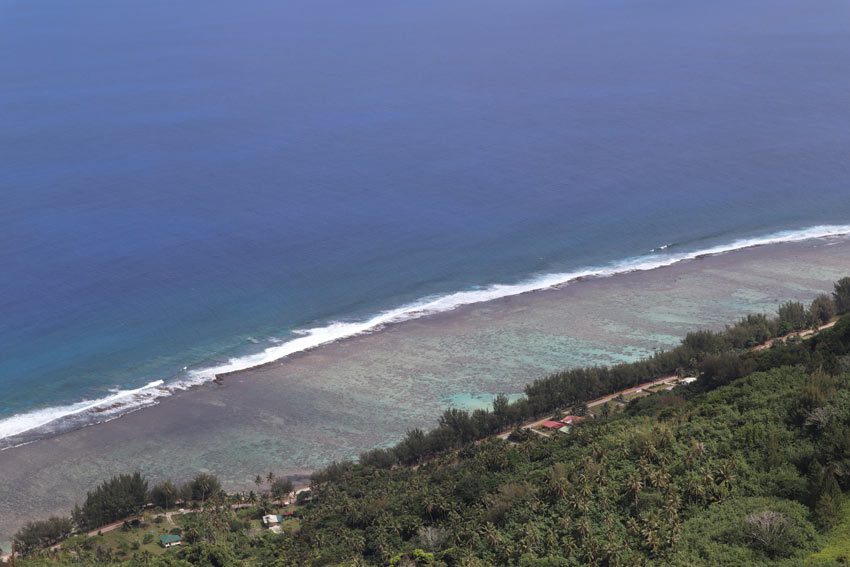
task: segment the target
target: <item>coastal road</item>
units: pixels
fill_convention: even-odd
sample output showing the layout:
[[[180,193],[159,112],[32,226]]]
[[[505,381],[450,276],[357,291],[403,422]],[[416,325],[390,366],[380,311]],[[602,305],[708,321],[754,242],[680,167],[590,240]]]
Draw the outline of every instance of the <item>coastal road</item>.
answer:
[[[621,395],[627,395],[660,385],[675,383],[681,378],[676,375],[668,375],[640,385],[613,393],[593,400],[585,404],[589,407],[594,407],[608,402]],[[550,416],[523,425],[522,428],[527,429],[540,433],[535,429],[541,426],[545,421],[549,421],[553,418]],[[507,431],[498,435],[499,438],[506,439],[510,435],[511,431]]]
[[[677,375],[667,375],[649,382],[644,383],[634,387],[601,397],[586,403],[587,407],[594,407],[608,402],[622,395],[624,396],[661,385],[675,383],[680,379]],[[774,338],[767,341],[750,349],[752,351],[759,351],[769,348],[778,342],[784,342],[792,338],[806,339],[811,337],[822,331],[832,327],[837,323],[838,318],[835,319],[814,329],[793,332],[783,336]],[[537,430],[543,423],[552,419],[551,416],[522,425],[522,429],[530,429],[544,436],[549,436]],[[506,439],[510,435],[511,431],[507,431],[498,435],[499,438]]]

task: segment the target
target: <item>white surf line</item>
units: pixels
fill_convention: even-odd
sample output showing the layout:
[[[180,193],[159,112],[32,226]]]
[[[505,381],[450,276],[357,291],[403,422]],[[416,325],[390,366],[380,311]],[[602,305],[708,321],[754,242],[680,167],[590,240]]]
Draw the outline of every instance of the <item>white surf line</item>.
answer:
[[[766,236],[735,240],[729,243],[698,250],[673,254],[654,253],[646,256],[630,258],[602,266],[584,268],[569,272],[546,274],[515,284],[493,284],[483,288],[430,297],[380,313],[368,319],[357,322],[332,322],[325,326],[293,331],[296,338],[276,344],[258,353],[230,359],[223,364],[187,371],[186,376],[166,385],[163,380],[157,380],[137,389],[119,391],[99,399],[82,401],[72,404],[35,410],[0,420],[0,439],[20,435],[62,419],[112,406],[105,414],[114,418],[116,412],[124,413],[155,403],[158,398],[213,380],[218,375],[247,369],[283,359],[289,356],[344,339],[374,331],[387,325],[453,310],[462,306],[482,303],[511,296],[557,287],[583,278],[606,277],[632,272],[652,270],[704,256],[716,255],[759,246],[850,235],[850,225],[819,225],[803,229],[777,232]],[[105,416],[101,410],[97,416]]]

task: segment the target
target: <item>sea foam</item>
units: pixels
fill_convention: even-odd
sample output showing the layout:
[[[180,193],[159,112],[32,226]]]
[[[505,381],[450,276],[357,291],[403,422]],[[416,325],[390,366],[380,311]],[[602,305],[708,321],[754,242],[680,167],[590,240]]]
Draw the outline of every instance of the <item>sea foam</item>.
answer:
[[[606,277],[630,272],[650,270],[705,256],[716,255],[742,249],[771,244],[796,242],[813,239],[850,235],[850,225],[821,225],[799,230],[782,231],[766,236],[735,240],[729,243],[692,251],[673,254],[654,253],[639,257],[630,258],[599,267],[590,267],[568,272],[544,274],[516,284],[494,284],[486,287],[427,298],[380,313],[369,319],[357,322],[333,322],[325,326],[295,331],[298,337],[248,356],[233,358],[223,364],[190,371],[194,382],[213,379],[216,375],[229,373],[269,363],[297,353],[346,338],[377,330],[387,325],[442,312],[450,311],[462,306],[486,302],[507,297],[561,286],[577,280],[596,277]]]
[[[31,431],[40,430],[61,421],[67,422],[74,419],[82,425],[109,420],[124,414],[130,409],[143,407],[154,403],[157,398],[168,395],[173,391],[165,385],[164,380],[155,380],[139,388],[126,390],[110,389],[109,395],[93,400],[84,400],[70,404],[39,409],[0,420],[0,440],[14,438]],[[9,447],[0,442],[0,450]]]
[[[460,307],[565,285],[580,279],[608,277],[625,273],[650,270],[705,256],[716,255],[752,247],[850,235],[850,225],[820,225],[804,229],[783,231],[764,236],[737,240],[708,248],[666,254],[667,245],[650,254],[614,262],[604,266],[590,267],[568,272],[544,274],[515,284],[494,284],[484,287],[424,298],[415,302],[382,312],[365,320],[350,322],[335,321],[323,326],[293,331],[291,340],[274,342],[273,346],[253,354],[232,358],[222,363],[186,371],[167,383],[157,380],[137,389],[115,391],[102,398],[82,401],[72,404],[35,410],[0,420],[0,449],[28,442],[37,437],[115,418],[135,410],[155,404],[161,397],[214,380],[217,376],[267,364],[311,349],[347,338],[376,331],[388,325],[456,309]]]

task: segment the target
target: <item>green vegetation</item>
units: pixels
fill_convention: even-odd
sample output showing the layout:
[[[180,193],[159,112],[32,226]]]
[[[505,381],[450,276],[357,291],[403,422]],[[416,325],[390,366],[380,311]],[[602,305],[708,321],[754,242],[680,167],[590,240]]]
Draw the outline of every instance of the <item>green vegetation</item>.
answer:
[[[285,498],[291,493],[293,492],[293,484],[291,480],[284,478],[278,478],[271,481],[270,490],[272,497],[279,499]]]
[[[840,511],[840,517],[835,526],[828,535],[826,543],[824,547],[810,557],[810,561],[814,563],[835,564],[846,564],[850,563],[850,498],[845,498]]]
[[[131,475],[120,475],[102,483],[93,491],[88,493],[85,501],[82,507],[78,506],[74,509],[72,516],[76,524],[82,529],[92,529],[123,518],[133,514],[138,514],[147,501],[147,481],[137,472]]]
[[[194,501],[196,512],[178,517],[185,545],[155,553],[145,549],[144,528],[127,526],[134,539],[99,551],[82,535],[66,541],[59,552],[35,551],[57,537],[35,522],[17,534],[18,548],[29,553],[18,565],[260,565],[513,565],[528,566],[614,565],[827,565],[848,558],[847,536],[850,526],[850,314],[812,338],[776,340],[770,349],[751,348],[783,333],[822,324],[824,314],[850,312],[850,278],[836,284],[833,297],[821,296],[809,307],[786,302],[777,317],[749,316],[720,333],[704,331],[689,334],[678,348],[634,364],[560,372],[527,386],[527,399],[512,403],[500,396],[491,411],[446,411],[433,432],[413,431],[395,448],[367,452],[356,462],[335,463],[313,475],[310,492],[299,495],[295,518],[284,521],[281,535],[260,528],[262,513],[283,511],[270,498],[285,492],[286,480],[257,476],[257,488],[269,491],[248,495],[247,509],[233,507],[244,500],[224,497],[214,476],[201,475],[179,490],[168,482],[152,487],[149,498],[166,508],[177,493]],[[520,428],[505,441],[491,436],[529,418],[583,405],[584,401],[674,372],[700,375],[693,385],[655,392],[629,401],[622,412],[603,411],[561,435],[544,437]],[[117,477],[89,495],[80,511],[110,511],[132,507],[143,479]]]
[[[16,535],[17,549],[24,553],[29,553],[38,549],[47,547],[55,544],[71,535],[73,531],[74,523],[70,518],[52,517],[47,520],[27,523]]]

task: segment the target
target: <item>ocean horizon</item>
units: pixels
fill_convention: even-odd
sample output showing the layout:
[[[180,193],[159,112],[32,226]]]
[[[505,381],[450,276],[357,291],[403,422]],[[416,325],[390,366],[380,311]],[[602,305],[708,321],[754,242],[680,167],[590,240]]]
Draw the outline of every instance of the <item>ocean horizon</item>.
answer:
[[[1,61],[0,107],[8,119],[0,137],[4,173],[0,214],[0,449],[118,416],[215,376],[427,314],[592,277],[637,270],[755,245],[848,233],[848,169],[850,66],[850,41],[840,25],[847,7],[826,1],[818,11],[788,0],[772,5],[770,19],[761,4],[722,2],[711,9],[688,3],[541,2],[532,10],[506,1],[400,6],[385,1],[358,8],[342,2],[231,5],[221,2],[123,6],[88,0],[71,5],[8,2],[0,6],[0,46],[17,56]]]

